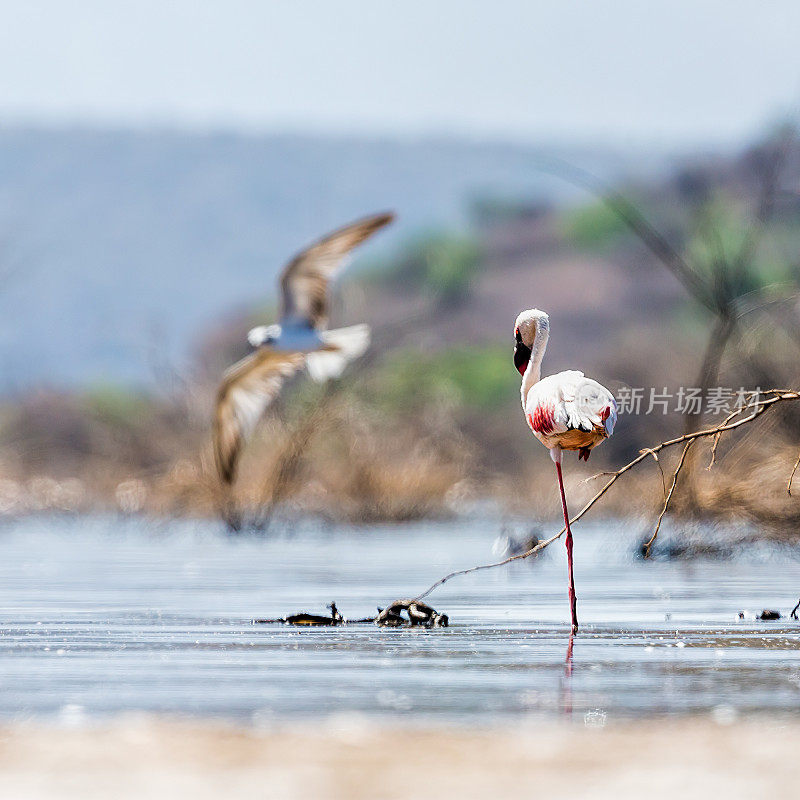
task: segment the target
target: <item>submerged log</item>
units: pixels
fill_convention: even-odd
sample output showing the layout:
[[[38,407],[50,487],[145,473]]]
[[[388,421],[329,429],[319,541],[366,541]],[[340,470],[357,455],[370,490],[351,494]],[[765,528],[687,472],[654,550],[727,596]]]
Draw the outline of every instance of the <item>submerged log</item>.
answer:
[[[253,624],[270,624],[279,623],[292,625],[313,626],[337,626],[345,624],[346,620],[339,612],[334,601],[328,607],[331,612],[330,616],[317,615],[303,612],[276,619],[257,619],[253,620]]]

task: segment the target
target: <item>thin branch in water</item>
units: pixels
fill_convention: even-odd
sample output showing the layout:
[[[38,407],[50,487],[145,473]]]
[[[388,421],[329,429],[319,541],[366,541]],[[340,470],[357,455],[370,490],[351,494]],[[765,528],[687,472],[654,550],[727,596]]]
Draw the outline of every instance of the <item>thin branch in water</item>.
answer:
[[[670,501],[676,488],[678,476],[684,464],[688,451],[696,440],[693,439],[686,442],[678,463],[673,473],[671,486],[666,496],[653,533],[649,540],[645,544],[645,550],[644,548],[645,557],[649,557],[651,548],[657,537],[664,517],[668,509]]]
[[[560,532],[546,540],[538,543],[527,551],[523,553],[514,555],[497,562],[476,566],[461,570],[454,571],[441,578],[420,594],[415,597],[414,600],[420,600],[451,579],[455,577],[472,573],[478,571],[503,566],[514,561],[525,559],[542,550],[561,537],[566,529],[562,528]]]
[[[657,453],[653,450],[646,449],[642,451],[646,454],[649,453],[653,458],[655,462],[658,467],[660,473],[662,484],[662,489],[664,497],[665,502],[668,502],[666,482],[664,471]]]
[[[653,452],[652,454],[655,461],[658,466],[662,482],[662,489],[665,499],[667,495],[666,480],[663,468],[658,457],[657,453]]]
[[[792,497],[792,484],[795,474],[800,466],[800,453],[794,465],[788,480],[787,487],[787,494]]]
[[[757,409],[760,404],[757,392],[752,392],[754,399],[748,403],[737,408],[726,417],[722,424],[724,426],[749,409]],[[714,437],[711,452],[711,456],[709,464],[706,469],[710,471],[716,462],[716,454],[722,431],[718,431]]]

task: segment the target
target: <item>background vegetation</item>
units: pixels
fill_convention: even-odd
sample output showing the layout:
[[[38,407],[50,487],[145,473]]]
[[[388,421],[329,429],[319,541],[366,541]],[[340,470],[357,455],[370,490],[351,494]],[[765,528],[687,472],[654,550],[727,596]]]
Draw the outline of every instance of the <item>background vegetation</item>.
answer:
[[[511,362],[511,325],[519,309],[542,306],[552,315],[552,338],[544,371],[581,368],[619,392],[631,387],[674,392],[680,387],[797,387],[800,340],[800,142],[793,130],[781,129],[744,151],[724,159],[685,161],[656,179],[609,187],[566,167],[560,179],[583,192],[582,201],[550,206],[537,199],[472,198],[470,230],[428,232],[396,247],[392,256],[360,267],[340,289],[336,322],[369,320],[376,336],[371,353],[339,382],[321,388],[300,377],[272,408],[248,452],[233,497],[220,492],[209,459],[209,421],[216,384],[223,368],[245,353],[244,334],[252,322],[274,315],[274,302],[265,297],[209,329],[197,343],[191,365],[181,370],[161,364],[157,389],[132,389],[111,383],[72,391],[37,390],[6,397],[0,416],[0,512],[113,509],[128,513],[230,514],[247,523],[265,525],[273,513],[299,509],[354,519],[399,519],[464,511],[488,501],[547,515],[556,511],[546,454],[527,432],[519,407],[519,378]],[[800,448],[800,414],[788,407],[721,448],[720,464],[709,474],[699,452],[676,496],[677,513],[743,517],[769,523],[771,530],[794,533],[800,505],[785,493],[785,478]],[[578,483],[595,471],[626,460],[647,445],[719,418],[679,414],[672,405],[668,412],[622,416],[614,438],[593,454],[591,466],[568,468],[576,496],[591,490]],[[656,469],[610,495],[608,509],[653,508],[661,495]]]

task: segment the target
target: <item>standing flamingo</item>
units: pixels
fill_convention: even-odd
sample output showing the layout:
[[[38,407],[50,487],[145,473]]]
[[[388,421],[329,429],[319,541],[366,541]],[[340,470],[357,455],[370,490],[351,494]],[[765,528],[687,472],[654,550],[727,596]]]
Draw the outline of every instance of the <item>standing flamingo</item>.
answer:
[[[613,396],[609,390],[579,371],[565,371],[540,379],[541,364],[549,338],[549,316],[536,308],[519,313],[515,325],[514,364],[522,376],[521,400],[526,419],[533,433],[548,449],[556,468],[566,532],[565,541],[568,559],[570,608],[573,634],[578,631],[578,625],[573,570],[573,543],[563,483],[561,464],[562,450],[578,450],[578,459],[588,460],[591,449],[612,435],[617,416],[617,407]]]

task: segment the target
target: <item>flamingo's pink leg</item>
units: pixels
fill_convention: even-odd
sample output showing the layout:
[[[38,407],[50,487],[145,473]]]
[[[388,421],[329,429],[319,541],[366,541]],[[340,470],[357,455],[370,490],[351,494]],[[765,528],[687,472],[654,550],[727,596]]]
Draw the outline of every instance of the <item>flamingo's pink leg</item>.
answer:
[[[571,532],[563,482],[560,458],[557,460],[554,459],[557,472],[566,532],[565,541],[568,559],[569,587],[569,596],[571,613],[572,631],[574,633],[578,631],[577,608],[577,603],[574,584],[573,565],[573,540]]]

